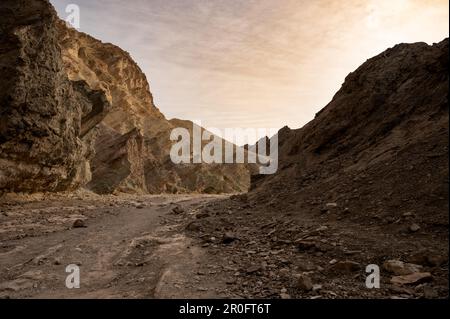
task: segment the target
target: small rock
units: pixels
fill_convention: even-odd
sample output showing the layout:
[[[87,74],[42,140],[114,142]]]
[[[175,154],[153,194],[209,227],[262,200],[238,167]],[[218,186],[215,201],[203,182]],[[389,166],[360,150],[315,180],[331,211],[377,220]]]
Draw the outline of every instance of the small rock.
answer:
[[[184,213],[184,209],[180,208],[182,207],[177,206],[173,208],[172,211],[172,212],[176,214],[180,214]]]
[[[321,226],[314,231],[316,232],[322,232],[328,230],[328,226]]]
[[[237,280],[235,278],[231,278],[231,279],[226,280],[226,284],[229,285],[231,285],[236,284]]]
[[[410,212],[406,212],[401,216],[406,217],[413,217],[414,215],[414,213]]]
[[[312,250],[316,248],[316,243],[312,241],[303,240],[298,242],[297,243],[297,247],[299,251],[305,251]]]
[[[257,272],[261,270],[261,267],[258,265],[253,266],[249,267],[246,271],[247,274],[252,274]]]
[[[322,292],[328,295],[332,295],[330,296],[336,297],[339,295],[333,291],[329,290],[325,291]]]
[[[199,223],[194,221],[192,222],[191,222],[186,226],[186,230],[190,231],[194,231],[196,232],[201,230],[201,227]]]
[[[202,212],[196,215],[197,220],[198,219],[200,219],[210,217],[210,214],[206,212]]]
[[[280,296],[281,299],[291,299],[291,296],[289,294],[285,293],[281,293]]]
[[[313,291],[317,291],[322,290],[322,285],[318,284],[314,284],[312,289]]]
[[[327,203],[325,206],[328,208],[334,208],[338,207],[338,204],[336,203]]]
[[[290,277],[290,270],[287,268],[283,268],[279,270],[279,273],[281,277],[286,278]]]
[[[329,264],[333,265],[337,263],[338,261],[336,259],[332,259],[329,263]]]
[[[408,288],[403,287],[394,285],[391,285],[388,287],[390,291],[401,294],[413,295],[414,294],[413,290],[412,290]]]
[[[422,273],[414,273],[407,275],[391,277],[393,278],[390,280],[392,284],[402,285],[415,284],[419,284],[424,282],[428,282],[432,280],[432,276],[429,272],[426,272]]]
[[[362,252],[359,250],[345,250],[344,253],[349,256],[352,255],[360,254]]]
[[[55,265],[61,265],[61,258],[57,257],[55,257],[53,263]]]
[[[248,200],[248,195],[246,194],[240,194],[239,196],[238,194],[238,199],[243,202],[247,202]]]
[[[424,291],[424,294],[423,295],[425,299],[434,299],[438,298],[438,292],[434,289],[432,287],[426,286],[425,285],[423,293]]]
[[[420,272],[422,267],[419,265],[412,264],[403,262],[398,260],[388,260],[383,263],[383,268],[387,271],[392,273],[396,275],[408,275],[414,273]]]
[[[312,271],[317,269],[317,267],[313,264],[310,262],[306,262],[301,261],[297,262],[298,269],[302,271]]]
[[[314,286],[310,277],[306,275],[300,275],[298,279],[297,284],[299,288],[305,291],[309,291],[313,289]]]
[[[361,265],[359,263],[351,261],[341,261],[332,265],[332,270],[333,270],[340,273],[350,273],[358,271],[361,269]]]
[[[409,227],[409,231],[413,233],[418,231],[422,228],[419,225],[414,223],[415,224],[410,225]]]
[[[222,242],[224,244],[230,244],[235,241],[239,239],[232,233],[226,233],[223,235]]]
[[[75,228],[86,228],[87,226],[85,224],[84,220],[80,219],[76,219],[78,220],[75,220],[72,227]]]

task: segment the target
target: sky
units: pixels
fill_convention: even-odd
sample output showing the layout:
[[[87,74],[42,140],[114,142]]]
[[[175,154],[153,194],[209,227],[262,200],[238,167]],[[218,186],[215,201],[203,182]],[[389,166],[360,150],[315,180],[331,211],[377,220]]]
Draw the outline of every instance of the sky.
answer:
[[[346,76],[369,58],[400,42],[439,42],[449,36],[449,4],[446,0],[184,0],[51,0],[62,19],[67,16],[65,9],[68,4],[77,4],[80,8],[80,30],[106,42],[114,43],[129,52],[146,74],[157,106],[167,117],[200,121],[204,127],[229,128],[280,128],[286,125],[292,128],[299,128],[314,118],[315,114],[329,102],[341,86]]]

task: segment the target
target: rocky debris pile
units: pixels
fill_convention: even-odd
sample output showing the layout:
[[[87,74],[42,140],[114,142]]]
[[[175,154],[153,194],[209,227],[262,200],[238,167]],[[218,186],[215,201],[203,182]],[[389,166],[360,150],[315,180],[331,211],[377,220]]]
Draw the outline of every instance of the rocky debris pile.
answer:
[[[210,253],[228,262],[222,269],[234,279],[232,289],[238,296],[262,298],[352,298],[427,298],[448,297],[448,38],[440,43],[430,46],[424,43],[398,45],[369,60],[349,76],[329,105],[319,112],[314,120],[299,130],[292,130],[286,127],[279,131],[280,170],[274,175],[252,177],[252,191],[244,196],[236,196],[208,207],[209,217],[191,222],[196,226],[186,228],[190,235],[197,238]],[[365,288],[366,266],[376,264],[381,270],[381,289],[369,289]],[[240,240],[225,244],[219,240],[227,233],[232,233]]]
[[[193,214],[185,213],[185,231],[192,237],[214,258],[223,261],[218,269],[226,278],[231,296],[248,298],[429,298],[444,297],[448,295],[447,282],[448,252],[444,242],[439,246],[429,237],[416,243],[410,241],[415,234],[383,231],[383,225],[370,226],[370,231],[361,232],[358,225],[346,222],[338,223],[326,221],[326,215],[318,220],[317,216],[295,212],[278,213],[261,211],[256,207],[243,209],[241,200],[219,201],[200,209]],[[366,267],[373,264],[379,266],[381,279],[380,289],[368,289],[365,285],[367,276]],[[208,217],[196,218],[207,211]],[[422,250],[418,247],[428,247]]]

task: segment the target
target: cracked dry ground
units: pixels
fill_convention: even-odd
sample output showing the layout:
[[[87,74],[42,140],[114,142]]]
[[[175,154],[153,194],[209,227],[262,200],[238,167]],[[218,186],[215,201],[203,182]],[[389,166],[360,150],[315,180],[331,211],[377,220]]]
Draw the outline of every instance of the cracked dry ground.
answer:
[[[433,234],[383,231],[386,227],[376,224],[363,228],[344,219],[332,220],[329,216],[304,213],[261,211],[247,203],[245,195],[235,197],[204,195],[145,196],[103,196],[82,193],[65,195],[4,196],[0,201],[0,298],[442,298],[448,296],[448,233],[439,231]],[[411,284],[394,284],[389,281],[394,275],[385,271],[380,265],[391,259],[420,264],[420,273],[430,273],[431,277],[424,278]],[[381,288],[368,290],[365,286],[365,267],[369,264],[379,264],[381,268]],[[70,264],[79,264],[81,272],[81,288],[67,290],[65,267]],[[405,215],[404,220],[395,222],[408,222],[413,216]]]

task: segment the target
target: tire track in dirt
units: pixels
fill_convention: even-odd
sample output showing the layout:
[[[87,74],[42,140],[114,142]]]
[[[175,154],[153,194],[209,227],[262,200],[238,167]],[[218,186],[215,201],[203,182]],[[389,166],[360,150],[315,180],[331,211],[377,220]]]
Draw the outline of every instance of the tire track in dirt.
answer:
[[[185,217],[174,214],[171,210],[176,206],[188,211],[216,199],[215,196],[139,197],[139,205],[134,201],[125,201],[114,208],[114,214],[102,214],[86,220],[87,228],[72,228],[37,237],[6,241],[0,243],[9,249],[0,254],[0,297],[7,298],[191,298],[216,297],[216,291],[220,291],[221,282],[205,276],[200,279],[195,275],[203,265],[205,256],[201,248],[194,245],[191,240],[183,235]],[[77,264],[80,268],[80,289],[68,289],[65,285],[66,274],[65,269],[68,264]]]

